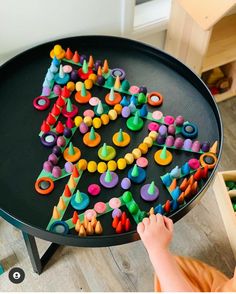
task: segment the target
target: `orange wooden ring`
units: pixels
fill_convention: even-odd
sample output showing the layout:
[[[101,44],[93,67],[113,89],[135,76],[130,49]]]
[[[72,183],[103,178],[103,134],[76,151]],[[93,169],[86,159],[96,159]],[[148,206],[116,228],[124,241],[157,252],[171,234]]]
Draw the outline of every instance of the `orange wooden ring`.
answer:
[[[149,105],[154,106],[160,106],[163,102],[163,96],[158,92],[151,92],[150,94],[149,92],[147,99],[148,97],[148,101],[147,101]],[[159,99],[158,101],[154,101],[151,99],[153,96],[157,96]]]
[[[120,142],[118,140],[119,132],[118,132],[114,134],[112,138],[113,143],[117,146],[119,147],[123,147],[127,146],[130,142],[130,137],[128,133],[124,132],[123,133],[124,140]]]
[[[216,158],[215,154],[208,152],[207,153],[203,153],[200,157],[199,160],[202,167],[208,166],[208,169],[213,169],[217,161],[217,156]],[[205,157],[210,157],[214,159],[214,163],[210,164],[207,164],[204,160]]]
[[[115,92],[114,91],[114,96],[115,96],[113,101],[110,101],[109,98],[110,93],[108,93],[105,97],[105,101],[108,105],[113,106],[117,104],[119,104],[122,99],[121,95],[119,93]]]
[[[161,149],[157,151],[156,151],[154,155],[154,160],[155,158],[156,163],[162,166],[163,166],[167,165],[171,163],[173,158],[172,154],[167,149],[166,151],[166,155],[167,155],[166,159],[162,159],[160,156],[162,151]]]
[[[78,91],[75,95],[75,99],[78,103],[83,104],[84,104],[88,103],[91,97],[91,93],[88,91],[87,90],[87,95],[85,96],[81,96],[81,93],[79,92]]]
[[[52,192],[54,188],[54,183],[52,179],[48,177],[44,177],[37,179],[37,181],[35,183],[35,190],[40,194],[44,195],[48,194]],[[45,181],[49,182],[50,185],[49,188],[45,189],[41,189],[40,187],[40,183],[42,182]]]
[[[69,151],[69,147],[65,149],[63,153],[64,158],[65,160],[70,162],[74,162],[80,159],[81,155],[80,149],[76,147],[74,147],[75,153],[74,155],[71,155],[67,152]]]
[[[83,137],[83,142],[86,146],[90,147],[94,147],[100,144],[101,140],[101,136],[97,133],[95,131],[95,140],[91,140],[89,139],[89,135],[90,135],[88,131]]]

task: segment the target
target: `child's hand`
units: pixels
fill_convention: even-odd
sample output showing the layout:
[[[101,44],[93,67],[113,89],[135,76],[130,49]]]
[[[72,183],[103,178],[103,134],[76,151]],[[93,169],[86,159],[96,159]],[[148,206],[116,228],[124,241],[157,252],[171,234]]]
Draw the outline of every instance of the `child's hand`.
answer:
[[[152,215],[148,218],[144,218],[142,222],[138,224],[137,229],[138,232],[150,256],[154,250],[155,251],[165,250],[169,248],[168,247],[173,235],[173,224],[172,220],[166,217],[159,214],[155,215]]]

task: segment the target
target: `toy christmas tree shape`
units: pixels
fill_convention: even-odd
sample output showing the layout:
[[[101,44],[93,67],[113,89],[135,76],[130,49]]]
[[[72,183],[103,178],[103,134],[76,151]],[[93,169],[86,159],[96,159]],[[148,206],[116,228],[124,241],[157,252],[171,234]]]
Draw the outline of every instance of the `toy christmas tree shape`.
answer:
[[[161,149],[156,152],[155,151],[154,157],[155,161],[158,165],[162,165],[163,166],[167,165],[171,163],[173,159],[173,157],[171,153],[171,152],[166,149],[166,146],[164,146],[163,149]]]
[[[100,144],[101,140],[101,136],[97,133],[95,132],[94,127],[91,127],[90,132],[88,132],[84,135],[83,139],[83,143],[87,146],[90,147],[94,147]]]
[[[83,193],[78,190],[77,191],[71,198],[71,203],[72,207],[76,210],[82,210],[84,209],[89,205],[90,201],[90,200],[87,194]]]
[[[114,144],[119,147],[123,147],[127,146],[130,142],[130,138],[129,134],[125,132],[121,129],[120,128],[119,132],[118,132],[114,134],[112,139]]]
[[[153,201],[157,199],[159,195],[159,189],[155,186],[155,182],[153,181],[152,180],[151,184],[147,184],[143,186],[142,187],[140,191],[141,198],[146,201]]]
[[[112,146],[108,146],[105,142],[102,147],[98,150],[98,155],[101,160],[108,161],[113,159],[116,155],[116,151]]]
[[[129,129],[133,131],[137,131],[141,130],[144,124],[143,120],[142,119],[139,115],[139,111],[136,111],[134,116],[129,117],[127,121],[126,120],[126,124]]]
[[[117,174],[114,172],[112,172],[108,169],[105,173],[101,174],[100,178],[100,182],[103,186],[107,188],[111,188],[115,187],[118,183],[119,179]]]
[[[117,104],[119,104],[122,99],[121,95],[119,93],[115,92],[114,93],[114,88],[112,87],[111,86],[110,93],[108,93],[105,97],[105,101],[108,105],[113,106]]]

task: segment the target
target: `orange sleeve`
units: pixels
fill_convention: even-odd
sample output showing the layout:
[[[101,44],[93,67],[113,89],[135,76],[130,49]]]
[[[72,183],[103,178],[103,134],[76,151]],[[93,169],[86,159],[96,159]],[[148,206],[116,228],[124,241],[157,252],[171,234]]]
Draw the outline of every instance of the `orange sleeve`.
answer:
[[[236,291],[236,270],[233,278],[229,279],[222,273],[213,267],[206,264],[202,262],[192,258],[182,257],[176,256],[175,259],[182,272],[185,277],[196,291],[203,292],[231,292]],[[161,292],[161,286],[159,281],[157,277],[155,277],[154,282],[154,288],[156,292]]]

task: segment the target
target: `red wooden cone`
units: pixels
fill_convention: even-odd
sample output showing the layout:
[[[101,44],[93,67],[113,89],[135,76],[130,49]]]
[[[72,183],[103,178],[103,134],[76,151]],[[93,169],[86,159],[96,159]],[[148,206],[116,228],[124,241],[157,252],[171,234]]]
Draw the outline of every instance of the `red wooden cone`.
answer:
[[[45,120],[44,120],[42,124],[40,129],[41,129],[42,132],[49,132],[50,131],[50,127],[49,124],[47,124]]]
[[[72,175],[74,178],[78,178],[79,177],[79,173],[77,168],[74,164]]]
[[[195,173],[193,177],[195,181],[199,181],[201,179],[202,175],[201,167],[199,167]]]
[[[56,101],[56,105],[62,107],[64,106],[66,102],[65,101],[61,96],[59,96]]]
[[[121,221],[120,220],[116,228],[116,233],[119,234],[123,232],[123,226]]]
[[[125,224],[127,217],[125,210],[123,213],[122,211],[121,220],[122,225],[126,225]]]
[[[56,132],[59,134],[62,134],[64,130],[64,127],[61,121],[58,121],[56,128]]]
[[[67,87],[65,85],[62,90],[61,95],[63,98],[69,98],[71,93]]]
[[[60,114],[61,112],[59,107],[55,104],[54,103],[51,113],[55,116],[61,115]]]
[[[208,177],[208,166],[207,165],[203,167],[205,168],[202,169],[202,178],[204,178],[204,179]]]
[[[115,230],[117,228],[119,221],[119,219],[116,215],[115,218],[114,217],[112,224],[112,226]]]
[[[80,57],[77,51],[76,50],[72,58],[72,59],[75,63],[79,63],[80,59]]]
[[[71,196],[71,192],[68,185],[66,184],[64,192],[64,196],[69,197]]]
[[[65,58],[71,60],[73,58],[73,54],[70,48],[67,48],[65,55]]]
[[[49,114],[46,120],[46,122],[50,125],[51,125],[55,124],[56,120],[54,116],[50,113]]]
[[[125,224],[125,230],[126,232],[130,231],[131,227],[131,223],[129,218],[127,218]]]
[[[66,122],[66,126],[69,128],[73,128],[75,125],[75,124],[71,117],[68,117]]]
[[[165,213],[166,211],[167,213],[170,212],[171,207],[171,203],[170,200],[167,200],[164,206]]]
[[[72,219],[72,223],[75,224],[77,223],[78,217],[78,213],[75,211],[74,211]]]

